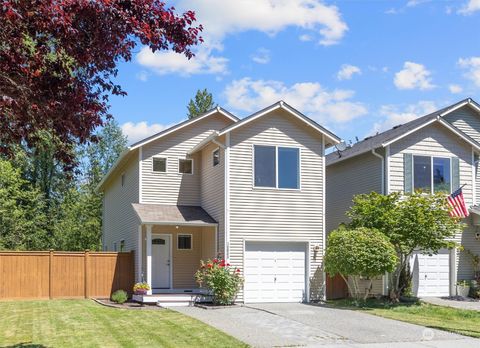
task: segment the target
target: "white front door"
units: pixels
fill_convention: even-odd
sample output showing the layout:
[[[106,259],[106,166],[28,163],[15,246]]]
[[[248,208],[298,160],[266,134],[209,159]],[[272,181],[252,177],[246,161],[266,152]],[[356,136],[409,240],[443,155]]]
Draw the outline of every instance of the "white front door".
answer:
[[[411,263],[412,277],[412,289],[415,296],[422,297],[436,297],[449,296],[450,292],[450,252],[446,249],[442,249],[435,255],[430,256],[425,254],[417,253],[413,254]]]
[[[171,276],[171,235],[160,234],[152,235],[152,288],[170,288],[171,286],[170,282]]]
[[[306,244],[293,242],[246,242],[245,251],[245,277],[244,292],[245,302],[301,302],[305,300]]]

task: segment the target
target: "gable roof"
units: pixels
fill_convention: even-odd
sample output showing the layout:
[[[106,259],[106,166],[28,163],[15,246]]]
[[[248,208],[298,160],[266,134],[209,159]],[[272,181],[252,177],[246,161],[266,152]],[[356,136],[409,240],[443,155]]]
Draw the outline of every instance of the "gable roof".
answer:
[[[137,216],[142,224],[154,224],[158,223],[168,225],[193,225],[197,226],[204,225],[217,225],[217,223],[201,206],[182,206],[172,205],[150,204],[146,204],[132,203],[132,206]]]
[[[234,122],[238,122],[239,118],[224,109],[220,107],[215,108],[204,113],[191,119],[186,120],[160,132],[153,135],[131,145],[127,149],[123,151],[115,162],[110,169],[102,179],[100,183],[97,185],[96,190],[101,190],[103,186],[114,171],[132,155],[134,151],[143,146],[149,143],[159,139],[167,135],[177,131],[185,127],[193,124],[201,120],[213,115],[218,114],[222,115],[230,120]]]
[[[300,112],[283,101],[280,101],[259,111],[245,118],[238,122],[226,127],[218,132],[218,136],[222,135],[244,126],[253,121],[261,117],[263,117],[269,114],[273,111],[277,109],[281,109],[286,111],[307,125],[323,135],[329,140],[329,144],[333,145],[338,143],[342,140],[334,134],[311,119]]]
[[[377,148],[385,147],[420,129],[433,123],[437,122],[451,131],[471,145],[480,151],[480,143],[479,143],[447,121],[443,119],[444,116],[464,106],[469,105],[480,113],[480,105],[470,98],[468,98],[459,102],[418,118],[411,121],[370,137],[356,143],[339,154],[335,152],[328,154],[326,158],[326,164],[329,165],[340,162],[349,158],[363,154]]]

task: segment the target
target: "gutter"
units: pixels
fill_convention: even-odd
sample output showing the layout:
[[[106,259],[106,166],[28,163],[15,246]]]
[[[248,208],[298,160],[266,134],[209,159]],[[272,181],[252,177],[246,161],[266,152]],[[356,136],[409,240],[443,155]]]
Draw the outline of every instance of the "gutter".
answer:
[[[372,149],[371,152],[374,156],[380,158],[381,160],[381,184],[382,182],[381,193],[382,195],[385,194],[385,169],[384,171],[385,165],[385,158],[376,152],[375,153],[375,149]]]

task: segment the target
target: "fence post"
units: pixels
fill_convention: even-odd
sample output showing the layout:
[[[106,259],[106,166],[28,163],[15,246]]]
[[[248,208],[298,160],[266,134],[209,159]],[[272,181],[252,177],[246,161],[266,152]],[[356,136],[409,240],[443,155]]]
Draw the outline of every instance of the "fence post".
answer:
[[[53,249],[50,249],[49,252],[49,299],[52,299],[53,297],[52,293],[53,281],[52,269],[53,259]]]
[[[84,287],[85,285],[84,292],[85,298],[87,299],[89,298],[88,289],[88,271],[89,265],[88,261],[89,257],[89,249],[87,249],[85,250],[84,261]]]

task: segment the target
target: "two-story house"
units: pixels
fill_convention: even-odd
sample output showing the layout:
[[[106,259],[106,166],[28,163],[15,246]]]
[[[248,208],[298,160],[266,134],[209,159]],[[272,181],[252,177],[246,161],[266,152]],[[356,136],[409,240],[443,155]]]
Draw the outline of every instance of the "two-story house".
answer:
[[[334,151],[327,156],[326,206],[327,232],[337,228],[340,223],[348,222],[345,212],[351,207],[353,195],[375,191],[384,194],[395,192],[412,192],[418,190],[429,193],[442,192],[449,194],[463,185],[463,192],[466,204],[472,214],[464,222],[469,225],[463,232],[455,236],[455,241],[476,255],[480,255],[479,211],[475,206],[480,203],[480,176],[479,165],[480,143],[480,107],[474,100],[466,99],[455,104],[363,140],[342,151]],[[438,254],[430,256],[417,253],[412,256],[410,265],[413,273],[413,292],[419,296],[442,296],[455,295],[456,280],[473,279],[474,273],[471,260],[467,253],[454,249],[452,250],[440,250]],[[373,292],[377,294],[388,294],[387,275],[373,282]],[[343,292],[344,283],[337,282],[337,294]]]
[[[201,260],[213,258],[218,254],[240,269],[245,281],[237,301],[252,302],[281,302],[306,301],[323,297],[325,278],[321,267],[325,242],[325,149],[340,142],[339,138],[315,122],[282,101],[241,120],[219,107],[200,116],[181,123],[130,146],[121,156],[100,184],[98,189],[104,192],[103,243],[107,250],[134,250],[136,254],[136,279],[146,281],[152,286],[151,296],[143,300],[158,301],[154,294],[169,293],[194,294],[199,290],[193,276]]]

